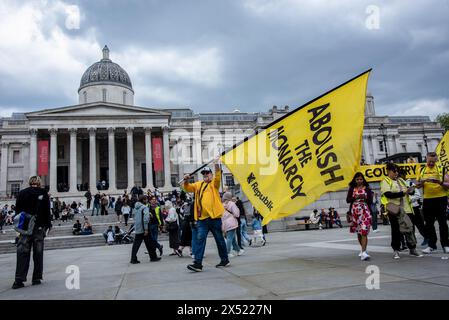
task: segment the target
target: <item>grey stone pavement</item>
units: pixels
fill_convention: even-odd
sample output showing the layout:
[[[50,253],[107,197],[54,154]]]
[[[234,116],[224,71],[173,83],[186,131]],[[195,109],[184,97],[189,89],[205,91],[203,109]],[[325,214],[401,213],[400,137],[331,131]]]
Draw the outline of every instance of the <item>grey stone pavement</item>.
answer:
[[[193,273],[185,268],[191,261],[190,257],[169,256],[168,242],[164,242],[164,256],[160,262],[149,263],[143,244],[138,254],[141,264],[129,265],[131,245],[123,245],[46,251],[44,261],[44,280],[41,286],[30,286],[31,268],[26,288],[11,290],[15,267],[15,254],[0,255],[0,299],[123,299],[168,299],[172,300],[197,299],[213,300],[236,299],[376,299],[449,299],[449,260],[445,259],[448,255],[439,250],[436,254],[419,258],[409,256],[405,251],[400,260],[393,260],[390,245],[390,226],[380,226],[380,232],[370,235],[368,250],[372,258],[369,262],[362,262],[358,257],[359,247],[355,235],[349,233],[348,228],[338,229],[269,233],[267,246],[247,248],[245,255],[231,259],[231,266],[220,270],[214,267],[219,260],[214,240],[208,237],[203,273]],[[80,271],[80,289],[67,290],[66,285],[66,268],[70,265],[77,265]],[[366,268],[372,264],[380,269],[380,289],[368,290],[365,284],[370,274],[366,273]]]

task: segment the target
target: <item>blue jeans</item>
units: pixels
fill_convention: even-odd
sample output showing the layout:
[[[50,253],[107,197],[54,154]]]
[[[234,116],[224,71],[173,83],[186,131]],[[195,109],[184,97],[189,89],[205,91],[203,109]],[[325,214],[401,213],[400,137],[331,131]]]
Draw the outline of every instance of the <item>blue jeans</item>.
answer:
[[[250,238],[247,232],[247,220],[243,218],[241,220],[240,218],[241,224],[241,234],[242,238],[246,240],[249,244]],[[242,243],[243,245],[243,242]]]
[[[94,203],[92,211],[92,216],[94,216],[94,212],[95,210],[97,211],[96,214],[98,217],[100,209],[100,205],[99,203],[97,204]]]
[[[237,252],[241,251],[240,250],[240,248],[237,243],[236,237],[236,233],[237,229],[233,229],[226,232],[226,239],[227,253],[230,254],[231,252],[231,245],[233,249],[233,250]]]
[[[150,234],[156,245],[156,248],[159,249],[160,249],[161,245],[157,242],[158,238],[158,229],[159,229],[157,224],[151,224],[149,229],[150,233]]]
[[[218,252],[222,262],[229,262],[228,257],[226,244],[222,232],[222,223],[221,219],[214,219],[208,218],[204,220],[199,220],[197,224],[198,228],[197,233],[197,247],[194,254],[195,258],[194,262],[198,264],[202,265],[202,262],[204,254],[208,232],[211,231],[214,237],[218,250]]]

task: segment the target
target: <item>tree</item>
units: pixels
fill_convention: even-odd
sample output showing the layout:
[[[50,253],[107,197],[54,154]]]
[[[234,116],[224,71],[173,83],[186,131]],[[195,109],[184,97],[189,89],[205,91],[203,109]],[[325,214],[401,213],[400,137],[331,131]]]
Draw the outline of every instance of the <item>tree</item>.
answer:
[[[444,128],[445,132],[449,130],[449,113],[444,113],[437,115],[436,120],[436,121],[440,123],[441,127]]]

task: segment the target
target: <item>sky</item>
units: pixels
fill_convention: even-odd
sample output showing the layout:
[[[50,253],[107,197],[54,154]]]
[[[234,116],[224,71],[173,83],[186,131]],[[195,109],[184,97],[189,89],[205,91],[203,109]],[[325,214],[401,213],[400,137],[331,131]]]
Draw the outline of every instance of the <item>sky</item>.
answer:
[[[222,0],[218,1],[202,0],[97,0],[93,1],[59,0],[34,1],[0,0],[0,116],[10,116],[12,112],[26,112],[78,104],[78,85],[82,75],[89,66],[101,59],[103,46],[108,44],[111,59],[125,69],[130,76],[135,94],[135,105],[154,108],[190,108],[197,112],[230,112],[236,109],[246,112],[268,111],[272,106],[295,108],[372,67],[368,89],[375,98],[376,115],[428,115],[433,119],[437,114],[449,111],[449,0],[382,1],[346,0]]]

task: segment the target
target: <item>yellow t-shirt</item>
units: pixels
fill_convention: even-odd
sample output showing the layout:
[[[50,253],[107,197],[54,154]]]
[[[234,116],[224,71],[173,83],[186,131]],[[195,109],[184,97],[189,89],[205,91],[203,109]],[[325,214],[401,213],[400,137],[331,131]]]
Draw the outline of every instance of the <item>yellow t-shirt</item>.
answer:
[[[436,183],[429,182],[425,182],[423,188],[423,198],[426,199],[438,198],[447,196],[447,190],[444,189],[440,184]],[[440,174],[436,165],[432,168],[431,168],[427,166],[424,169],[424,173],[422,174],[418,177],[418,182],[422,179],[427,179],[431,178],[441,180]]]

